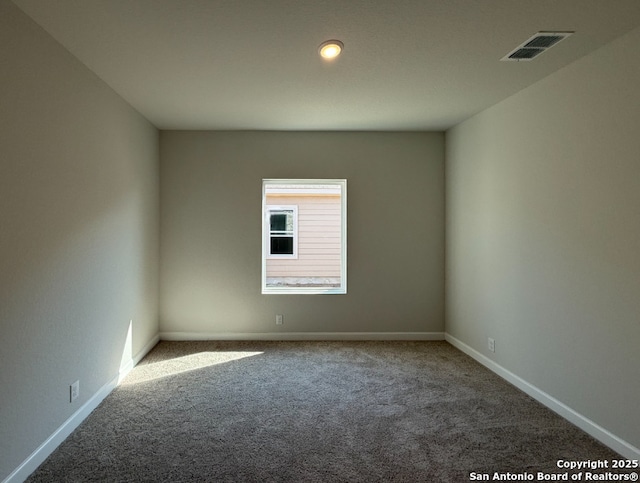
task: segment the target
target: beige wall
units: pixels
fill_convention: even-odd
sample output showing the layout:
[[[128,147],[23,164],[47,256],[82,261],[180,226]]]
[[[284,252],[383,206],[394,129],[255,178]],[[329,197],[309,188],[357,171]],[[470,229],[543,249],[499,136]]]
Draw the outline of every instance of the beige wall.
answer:
[[[296,259],[280,258],[266,258],[266,277],[326,277],[339,278],[341,273],[341,202],[339,196],[294,196],[266,195],[266,205],[295,205],[298,210],[298,247]]]
[[[421,133],[215,132],[171,132],[161,132],[161,332],[166,333],[185,333],[186,337],[202,334],[308,332],[443,332],[443,251],[444,247],[443,134]],[[344,295],[261,295],[261,186],[264,178],[347,179],[348,294]],[[275,326],[275,314],[284,314],[285,325]]]
[[[7,0],[0,0],[0,329],[0,481],[5,478],[92,396],[117,376],[122,361],[127,362],[157,334],[158,179],[157,162],[158,131]],[[69,384],[80,379],[81,396],[72,405],[69,401]],[[131,348],[125,343],[131,320],[132,324]]]
[[[636,448],[640,448],[640,420],[638,416],[640,352],[640,106],[640,33],[640,28],[447,132],[447,332]],[[487,351],[487,337],[496,338],[496,354]]]

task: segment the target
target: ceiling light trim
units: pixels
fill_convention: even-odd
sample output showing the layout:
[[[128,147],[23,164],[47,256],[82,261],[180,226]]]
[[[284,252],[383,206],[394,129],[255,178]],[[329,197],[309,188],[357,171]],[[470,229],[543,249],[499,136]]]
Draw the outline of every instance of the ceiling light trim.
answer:
[[[318,48],[318,52],[321,57],[327,60],[332,60],[336,58],[341,54],[344,49],[344,44],[339,40],[333,39],[323,42]]]

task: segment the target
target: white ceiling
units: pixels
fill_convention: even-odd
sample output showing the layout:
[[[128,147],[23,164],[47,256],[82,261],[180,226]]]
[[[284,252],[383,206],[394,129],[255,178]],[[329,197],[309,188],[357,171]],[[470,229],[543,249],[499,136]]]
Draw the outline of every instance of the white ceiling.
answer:
[[[496,103],[640,25],[640,0],[53,0],[13,0],[24,11],[147,118],[160,129],[382,130],[444,130]],[[569,31],[577,32],[531,62],[502,62],[498,60],[538,31]],[[333,37],[344,41],[344,55],[330,63],[321,60],[316,51],[320,43]]]

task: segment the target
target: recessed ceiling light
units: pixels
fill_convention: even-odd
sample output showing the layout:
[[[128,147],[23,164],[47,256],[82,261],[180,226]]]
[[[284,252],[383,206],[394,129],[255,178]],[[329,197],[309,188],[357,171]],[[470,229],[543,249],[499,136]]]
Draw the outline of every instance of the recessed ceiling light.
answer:
[[[323,58],[328,59],[332,59],[336,58],[340,54],[344,47],[344,45],[341,41],[337,40],[329,40],[322,43],[319,47],[319,53]]]

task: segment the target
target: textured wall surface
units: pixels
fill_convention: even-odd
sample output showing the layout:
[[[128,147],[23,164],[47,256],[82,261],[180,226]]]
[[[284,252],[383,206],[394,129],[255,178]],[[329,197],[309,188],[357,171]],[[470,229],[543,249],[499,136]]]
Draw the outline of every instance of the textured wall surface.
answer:
[[[161,331],[195,333],[359,332],[443,332],[444,225],[443,134],[411,133],[217,132],[162,131],[161,139]],[[261,185],[264,178],[347,179],[347,295],[261,295]],[[285,324],[275,326],[275,314],[284,314]]]
[[[0,0],[0,212],[0,363],[0,479],[4,479],[96,392],[118,375],[121,363],[129,362],[157,333],[158,179],[158,131],[11,3]],[[69,384],[80,379],[80,398],[69,403]]]
[[[640,55],[640,29],[629,34],[447,132],[447,332],[635,447],[640,447],[640,419],[637,411],[640,389],[638,382],[640,327],[640,208],[640,126],[639,63],[629,60]],[[496,339],[495,355],[487,351],[487,337]]]

